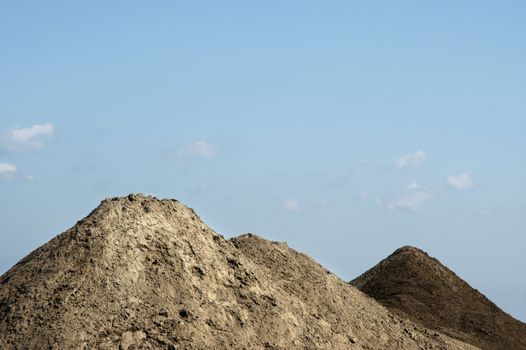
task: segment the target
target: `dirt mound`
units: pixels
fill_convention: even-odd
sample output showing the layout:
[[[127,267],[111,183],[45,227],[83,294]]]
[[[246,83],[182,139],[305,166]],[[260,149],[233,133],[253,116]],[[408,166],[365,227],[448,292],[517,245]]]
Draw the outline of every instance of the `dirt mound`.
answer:
[[[399,249],[370,270],[351,282],[355,286],[402,317],[406,317],[428,328],[439,331],[452,337],[488,350],[526,349],[526,325],[505,313],[478,291],[474,289],[436,259],[429,256],[424,252],[416,248],[407,246]]]
[[[271,242],[249,234],[228,241],[207,227],[192,210],[173,200],[161,200],[140,195],[106,200],[87,217],[30,254],[0,278],[0,349],[318,349],[473,349],[473,347],[399,318],[355,288],[347,284],[305,255],[296,252],[283,243]]]

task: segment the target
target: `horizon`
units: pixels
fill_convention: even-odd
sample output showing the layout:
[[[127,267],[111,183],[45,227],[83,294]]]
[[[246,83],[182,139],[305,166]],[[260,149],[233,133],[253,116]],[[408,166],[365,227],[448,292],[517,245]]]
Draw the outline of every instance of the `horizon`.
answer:
[[[307,254],[346,281],[358,277],[404,244],[418,247],[437,259],[513,317],[526,322],[526,281],[522,278],[526,265],[526,105],[526,40],[526,3],[515,1],[492,3],[448,1],[436,4],[411,1],[400,3],[291,2],[178,4],[163,1],[148,5],[140,2],[73,4],[61,1],[40,2],[0,3],[0,203],[0,270],[2,274],[30,252],[85,217],[104,198],[139,193],[175,199],[194,209],[207,225],[227,238],[251,232],[271,240],[287,242],[293,249]]]

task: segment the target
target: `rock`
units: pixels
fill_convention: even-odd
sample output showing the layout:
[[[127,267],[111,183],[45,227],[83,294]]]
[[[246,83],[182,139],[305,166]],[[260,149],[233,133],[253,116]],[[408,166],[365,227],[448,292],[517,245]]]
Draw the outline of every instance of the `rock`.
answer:
[[[188,318],[190,314],[188,310],[184,309],[181,309],[179,312],[179,316],[181,316],[181,317],[186,319],[187,318]]]
[[[157,313],[161,316],[168,317],[169,313],[168,310],[164,309],[162,309]]]
[[[145,333],[143,331],[133,332],[128,332],[130,331],[123,333],[121,336],[119,347],[122,350],[133,350],[129,348],[132,347],[136,347],[136,348],[141,345],[143,339],[147,338],[146,337]]]

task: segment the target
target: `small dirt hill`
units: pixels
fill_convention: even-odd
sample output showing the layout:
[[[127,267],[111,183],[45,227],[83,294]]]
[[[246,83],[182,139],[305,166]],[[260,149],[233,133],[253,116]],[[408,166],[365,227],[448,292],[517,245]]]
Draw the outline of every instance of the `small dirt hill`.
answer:
[[[477,346],[483,349],[494,350],[526,349],[526,325],[504,312],[479,292],[470,286],[453,272],[423,251],[413,247],[406,246],[399,249],[370,270],[350,283],[375,299],[400,316],[408,318],[425,327],[439,331],[452,337]]]
[[[331,273],[307,256],[290,249],[286,244],[268,241],[251,234],[227,240],[206,226],[193,211],[175,200],[160,200],[140,195],[131,195],[127,197],[104,200],[90,215],[27,256],[0,278],[0,349],[329,349],[475,349],[471,346],[402,319]]]

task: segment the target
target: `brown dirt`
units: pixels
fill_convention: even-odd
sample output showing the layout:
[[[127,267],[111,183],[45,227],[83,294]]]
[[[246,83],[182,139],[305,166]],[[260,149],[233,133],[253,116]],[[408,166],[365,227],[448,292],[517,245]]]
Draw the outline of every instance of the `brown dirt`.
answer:
[[[174,200],[161,200],[140,195],[131,195],[127,197],[104,200],[90,215],[27,256],[0,278],[0,349],[327,349],[476,349],[471,346],[402,319],[322,267],[310,258],[291,249],[284,243],[271,242],[250,234],[227,240],[206,226],[192,210]]]
[[[351,282],[355,286],[387,307],[400,316],[408,318],[428,328],[433,329],[465,342],[473,344],[483,349],[494,350],[526,349],[526,325],[505,313],[478,291],[474,289],[436,259],[416,248],[407,246],[399,249],[370,270]]]

